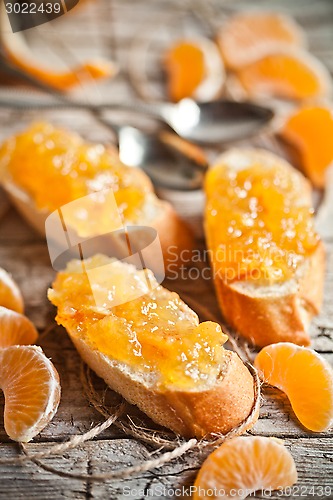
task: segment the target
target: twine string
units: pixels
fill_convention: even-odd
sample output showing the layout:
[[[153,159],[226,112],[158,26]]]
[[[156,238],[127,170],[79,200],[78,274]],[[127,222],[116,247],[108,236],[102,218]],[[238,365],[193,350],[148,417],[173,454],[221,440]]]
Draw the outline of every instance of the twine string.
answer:
[[[66,472],[47,465],[43,463],[33,455],[29,455],[25,446],[22,442],[21,447],[26,457],[40,467],[54,474],[64,477],[75,479],[86,480],[98,482],[102,482],[115,479],[125,479],[131,476],[161,467],[165,464],[183,455],[189,450],[194,448],[198,442],[196,439],[190,439],[178,447],[171,451],[169,451],[154,459],[151,459],[133,466],[103,474],[82,474]]]
[[[183,455],[188,451],[197,449],[204,456],[208,455],[212,449],[220,445],[225,441],[245,432],[249,428],[259,412],[260,402],[260,381],[256,369],[248,363],[246,363],[253,377],[255,397],[253,406],[249,415],[242,423],[225,434],[217,434],[214,440],[203,440],[191,439],[187,441],[180,441],[179,437],[175,435],[174,442],[174,449],[166,452],[156,458],[153,458],[126,468],[119,469],[105,474],[85,474],[68,472],[54,468],[40,461],[40,459],[52,455],[54,451],[59,451],[59,447],[53,447],[45,453],[29,454],[26,445],[21,443],[21,448],[24,454],[23,457],[31,461],[41,468],[49,472],[59,476],[73,479],[86,480],[97,482],[103,482],[116,479],[124,479],[150,470],[159,468],[166,464]],[[100,400],[95,396],[95,388],[91,395],[90,383],[88,379],[84,387],[89,389],[87,396],[91,404],[99,411],[107,414],[108,412],[103,404],[104,394]],[[153,431],[141,429],[137,436],[144,439],[147,444],[157,446],[156,431]],[[110,416],[108,420],[96,427],[90,431],[90,436],[94,437],[105,429],[104,424],[113,418],[115,423],[123,413],[124,408],[118,407],[118,413]],[[82,438],[75,441],[77,446],[83,443]],[[74,448],[74,437],[70,440]],[[89,374],[90,370],[88,367],[87,371]],[[166,443],[170,446],[171,442]],[[79,438],[83,436],[75,436]],[[157,439],[161,439],[159,435]]]
[[[176,446],[174,436],[171,432],[167,433],[167,431],[160,432],[156,430],[145,429],[136,425],[127,413],[126,417],[130,420],[130,424],[126,423],[118,418],[115,422],[115,425],[127,435],[130,435],[141,441],[158,448],[162,447],[166,449],[174,449]],[[83,363],[81,365],[81,381],[86,397],[89,402],[104,418],[108,418],[111,415],[109,410],[105,405],[105,398],[106,392],[104,391],[102,398],[96,390],[93,384],[91,376],[91,371],[88,366]],[[168,433],[171,439],[165,438]]]
[[[100,434],[105,430],[114,424],[124,410],[125,408],[125,402],[120,405],[113,414],[109,414],[108,418],[103,422],[97,425],[88,431],[86,433],[74,436],[64,443],[57,443],[44,452],[37,452],[32,455],[28,454],[17,457],[0,459],[0,464],[6,464],[22,462],[28,460],[44,458],[50,457],[52,455],[56,455],[63,454],[67,451],[75,448],[94,438]],[[25,444],[20,443],[21,448],[26,450]]]
[[[45,451],[34,453],[30,453],[25,443],[19,443],[23,454],[17,457],[0,459],[0,464],[21,463],[29,460],[39,467],[53,474],[67,478],[100,482],[116,479],[125,479],[134,475],[158,468],[180,457],[190,450],[197,450],[204,456],[208,455],[212,450],[228,439],[246,432],[257,417],[260,405],[260,381],[256,369],[245,358],[249,359],[249,353],[245,345],[245,350],[240,348],[237,342],[227,330],[231,347],[241,358],[247,366],[253,378],[254,390],[254,403],[250,413],[246,419],[227,433],[214,435],[211,440],[205,440],[191,439],[187,441],[168,431],[145,428],[136,424],[129,414],[130,407],[124,399],[116,406],[109,408],[105,402],[108,388],[104,389],[101,395],[95,388],[92,380],[90,368],[82,362],[80,373],[81,380],[84,392],[89,402],[106,420],[83,434],[74,436],[64,443],[58,443],[52,446]],[[96,437],[113,425],[119,428],[125,435],[133,437],[156,450],[148,454],[151,457],[161,450],[168,450],[160,455],[129,467],[123,468],[104,474],[88,474],[69,472],[57,469],[41,461],[55,455],[62,455],[69,450],[82,446],[85,442]],[[203,320],[205,318],[219,322],[218,318],[214,318],[208,308],[195,302],[195,308]],[[52,325],[45,330],[44,335],[48,334],[53,329]],[[186,297],[187,302],[194,303],[192,299]]]

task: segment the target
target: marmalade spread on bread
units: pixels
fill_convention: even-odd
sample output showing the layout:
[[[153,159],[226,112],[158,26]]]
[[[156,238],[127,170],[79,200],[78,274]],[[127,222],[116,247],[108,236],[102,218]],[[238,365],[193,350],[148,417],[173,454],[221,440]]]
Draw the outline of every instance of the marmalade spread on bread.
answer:
[[[210,380],[213,385],[227,361],[223,344],[227,339],[218,324],[211,322],[199,323],[197,315],[174,293],[157,284],[151,271],[145,270],[138,271],[132,266],[101,255],[97,255],[82,262],[77,260],[71,261],[65,270],[59,273],[49,293],[50,301],[58,307],[57,321],[74,335],[88,343],[92,349],[146,374],[160,377],[155,381],[161,387],[175,387],[186,390],[193,388],[209,387]],[[111,263],[115,264],[113,272],[108,272],[107,266],[104,272],[98,274],[100,280],[90,279],[89,269],[105,266]],[[96,303],[96,293],[103,292],[103,288],[108,299],[104,304]],[[131,300],[132,292],[139,289],[142,295]],[[113,301],[120,296],[122,300],[113,306]],[[146,272],[152,286],[147,288]]]
[[[301,175],[279,159],[275,162],[271,159],[261,163],[253,157],[240,154],[235,160],[214,166],[208,173],[206,179],[206,228],[209,246],[212,251],[212,262],[215,276],[229,282],[245,280],[255,280],[260,283],[280,283],[294,277],[299,267],[314,251],[318,246],[319,238],[314,229],[313,211],[309,201],[309,193]]]
[[[135,221],[139,219],[144,207],[145,194],[151,190],[149,181],[142,182],[144,174],[138,169],[133,169],[122,164],[115,150],[102,144],[85,142],[78,134],[56,127],[48,123],[42,122],[33,124],[26,130],[6,140],[0,148],[0,167],[4,167],[15,184],[29,194],[38,208],[53,211],[60,207],[86,195],[109,188],[113,190],[118,208],[125,219]]]

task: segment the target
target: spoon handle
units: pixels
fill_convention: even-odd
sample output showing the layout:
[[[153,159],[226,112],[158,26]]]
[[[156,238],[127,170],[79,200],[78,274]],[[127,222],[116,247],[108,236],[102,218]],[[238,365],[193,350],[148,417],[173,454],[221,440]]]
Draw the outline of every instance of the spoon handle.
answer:
[[[92,104],[81,101],[75,101],[64,96],[60,95],[54,95],[49,99],[35,95],[29,96],[16,94],[14,97],[10,97],[0,98],[0,107],[11,107],[15,109],[45,109],[60,108],[83,109],[98,112],[109,109],[117,109],[133,111],[135,113],[142,113],[150,115],[161,120],[165,120],[164,115],[165,110],[172,106],[166,103],[146,103],[136,102],[132,103],[128,102],[109,102]]]
[[[154,117],[161,120],[166,121],[166,112],[174,106],[168,103],[149,103],[136,101],[134,102],[123,102],[109,103],[105,103],[100,107],[103,109],[122,109],[129,110],[135,113],[142,114],[146,114]]]

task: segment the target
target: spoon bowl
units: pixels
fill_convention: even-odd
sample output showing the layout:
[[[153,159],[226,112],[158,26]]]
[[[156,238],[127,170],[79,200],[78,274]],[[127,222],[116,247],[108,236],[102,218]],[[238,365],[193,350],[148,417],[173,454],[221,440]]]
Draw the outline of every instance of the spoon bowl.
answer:
[[[176,141],[172,140],[172,134],[166,133],[165,134],[149,133],[137,128],[129,126],[117,127],[117,137],[119,148],[119,155],[121,160],[126,164],[133,167],[138,167],[145,171],[151,179],[155,186],[176,190],[195,190],[201,188],[205,171],[207,167],[203,154],[191,155],[191,146],[180,139]]]
[[[268,108],[260,106],[250,102],[243,102],[224,100],[202,103],[197,103],[190,99],[184,99],[176,105],[167,105],[161,108],[161,113],[166,122],[173,128],[178,135],[188,140],[199,143],[209,145],[223,144],[245,139],[256,134],[265,126],[270,122],[274,115],[273,111]]]

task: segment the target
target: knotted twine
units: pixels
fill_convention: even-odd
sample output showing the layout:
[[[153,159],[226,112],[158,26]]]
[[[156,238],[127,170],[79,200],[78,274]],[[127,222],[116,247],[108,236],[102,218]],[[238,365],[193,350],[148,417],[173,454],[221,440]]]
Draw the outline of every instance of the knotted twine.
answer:
[[[172,433],[158,431],[154,429],[146,429],[135,424],[127,412],[130,407],[126,401],[122,399],[121,403],[116,407],[110,408],[105,405],[106,388],[102,396],[97,392],[93,384],[90,369],[82,362],[81,367],[81,380],[85,394],[90,404],[105,418],[104,422],[97,425],[85,433],[74,436],[64,443],[58,443],[41,452],[30,453],[25,443],[18,443],[23,453],[17,457],[0,459],[0,464],[18,464],[30,461],[39,467],[53,474],[67,478],[97,482],[103,482],[118,479],[123,479],[158,468],[182,456],[190,450],[197,450],[201,455],[203,459],[214,449],[225,441],[243,433],[252,426],[256,419],[260,408],[260,381],[256,369],[247,361],[249,354],[242,351],[233,337],[229,334],[229,343],[245,363],[252,375],[254,387],[254,402],[250,413],[246,419],[226,434],[214,434],[210,440],[192,438],[187,441]],[[141,442],[153,447],[155,451],[148,453],[149,459],[140,463],[103,474],[87,474],[62,471],[46,464],[42,460],[57,455],[63,455],[68,451],[83,445],[87,441],[96,437],[112,425],[116,426],[126,434],[131,436]],[[208,311],[201,305],[195,304],[200,316],[208,316]],[[166,450],[157,457],[151,458],[160,450]],[[123,420],[126,413],[127,421]],[[47,333],[52,330],[48,328]]]

